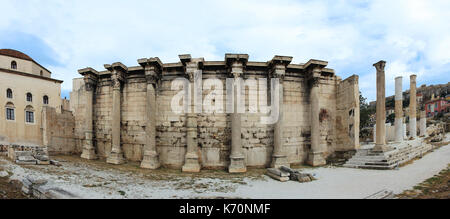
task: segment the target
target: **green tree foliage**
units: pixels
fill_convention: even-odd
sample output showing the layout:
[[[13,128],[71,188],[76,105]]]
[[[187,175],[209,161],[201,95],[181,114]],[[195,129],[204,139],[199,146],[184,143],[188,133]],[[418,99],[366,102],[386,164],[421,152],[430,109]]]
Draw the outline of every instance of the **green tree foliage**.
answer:
[[[362,128],[367,127],[370,125],[370,115],[374,114],[375,113],[375,109],[374,108],[370,108],[368,103],[367,102],[367,98],[363,97],[361,92],[359,92],[360,94],[360,129],[364,129]]]
[[[386,119],[386,122],[388,123],[392,123],[391,124],[395,122],[395,113],[392,113],[394,114],[390,114]]]

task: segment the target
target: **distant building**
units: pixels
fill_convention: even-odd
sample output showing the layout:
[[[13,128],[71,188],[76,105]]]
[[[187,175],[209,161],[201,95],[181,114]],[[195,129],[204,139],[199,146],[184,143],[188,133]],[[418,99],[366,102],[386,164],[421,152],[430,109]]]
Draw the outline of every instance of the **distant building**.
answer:
[[[45,107],[55,108],[57,112],[61,112],[62,101],[60,97],[61,87],[62,81],[51,78],[51,72],[24,53],[15,50],[7,49],[0,49],[0,144],[6,143],[26,145],[30,144],[35,145],[43,145],[42,122],[42,109]]]
[[[450,105],[448,101],[444,98],[441,98],[437,99],[431,100],[425,103],[425,108],[427,116],[427,117],[431,117],[435,116],[440,113],[446,113],[450,111]]]

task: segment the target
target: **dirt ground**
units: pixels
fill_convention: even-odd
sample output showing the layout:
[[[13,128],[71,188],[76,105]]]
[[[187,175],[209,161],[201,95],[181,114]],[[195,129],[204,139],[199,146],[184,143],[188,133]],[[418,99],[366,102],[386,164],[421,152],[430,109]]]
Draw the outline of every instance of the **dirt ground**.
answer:
[[[28,199],[28,197],[22,194],[21,189],[16,186],[15,187],[13,183],[10,183],[8,177],[0,177],[0,199]],[[0,171],[4,171],[3,170],[0,166]]]
[[[450,163],[448,168],[442,171],[437,175],[433,177],[428,179],[419,185],[415,186],[413,190],[407,190],[401,194],[397,195],[397,198],[404,199],[450,199]]]
[[[361,199],[385,189],[392,190],[401,199],[416,198],[449,198],[450,150],[448,143],[450,139],[450,133],[445,142],[435,148],[434,152],[424,155],[422,159],[417,159],[398,170],[382,171],[346,168],[334,166],[328,166],[317,168],[301,166],[292,167],[314,175],[318,180],[308,183],[288,182],[282,183],[265,176],[266,169],[250,169],[246,174],[230,174],[224,170],[204,170],[200,173],[194,174],[183,173],[178,169],[171,169],[163,168],[156,170],[141,170],[139,162],[131,162],[117,166],[108,164],[103,160],[88,161],[82,159],[78,156],[53,156],[52,159],[59,161],[62,166],[20,166],[0,156],[0,171],[8,171],[9,177],[0,178],[0,199],[6,199],[10,198],[19,199],[27,198],[20,193],[20,189],[9,181],[20,180],[26,177],[48,180],[47,186],[61,189],[76,195],[81,198],[110,199],[125,199],[129,198],[142,199],[160,198],[164,199],[203,198],[208,199],[212,198],[277,199],[281,198],[294,199],[319,199],[328,198]]]

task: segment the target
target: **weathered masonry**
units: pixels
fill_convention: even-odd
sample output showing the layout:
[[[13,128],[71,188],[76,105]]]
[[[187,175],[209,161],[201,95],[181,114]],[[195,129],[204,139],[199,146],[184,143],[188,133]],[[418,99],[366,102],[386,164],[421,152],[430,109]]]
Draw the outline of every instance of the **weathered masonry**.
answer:
[[[119,62],[104,66],[106,70],[100,72],[88,67],[79,71],[83,78],[74,79],[73,91],[71,95],[71,105],[75,118],[75,136],[76,148],[83,158],[90,159],[101,158],[112,164],[120,164],[127,161],[141,162],[141,168],[155,169],[161,166],[181,169],[186,172],[197,172],[203,169],[227,169],[231,172],[245,172],[248,167],[264,167],[306,163],[315,166],[325,165],[327,157],[335,153],[359,149],[359,99],[358,76],[354,75],[344,81],[336,76],[334,70],[326,68],[327,61],[311,60],[304,64],[291,64],[292,57],[278,56],[267,62],[251,62],[247,54],[226,54],[224,61],[206,61],[202,58],[193,58],[189,55],[180,55],[179,63],[162,63],[158,58],[138,59],[139,66],[128,67]],[[253,99],[250,93],[259,86],[245,86],[245,92],[241,91],[246,107],[245,112],[223,113],[199,113],[193,110],[187,113],[178,114],[171,109],[171,102],[180,90],[172,90],[172,82],[177,78],[184,77],[193,85],[196,79],[194,73],[202,70],[203,90],[201,96],[206,99],[208,94],[218,89],[223,89],[223,98],[217,98],[212,101],[222,101],[226,105],[226,78],[259,79],[266,78],[268,83],[257,89],[267,89],[267,97]],[[274,124],[262,124],[260,118],[268,113],[249,113],[250,104],[266,98],[270,105],[271,93],[270,78],[278,78],[283,89],[279,89],[280,99],[280,119]],[[218,79],[224,83],[223,88],[212,88],[205,85],[206,79]],[[192,101],[188,105],[191,109],[202,107]],[[233,92],[233,98],[239,99],[237,92]],[[198,92],[192,85],[193,92]]]

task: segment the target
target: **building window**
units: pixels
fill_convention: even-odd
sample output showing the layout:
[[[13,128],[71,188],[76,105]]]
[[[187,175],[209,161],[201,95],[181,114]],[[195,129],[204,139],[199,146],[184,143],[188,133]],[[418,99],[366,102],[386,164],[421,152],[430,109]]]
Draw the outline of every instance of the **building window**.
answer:
[[[43,76],[43,71],[41,69],[40,74],[40,76]]]
[[[26,96],[27,103],[28,102],[32,102],[32,94],[31,93],[27,93]]]
[[[17,69],[17,65],[16,61],[12,61],[11,64],[11,69],[15,69],[13,70]]]
[[[12,90],[8,88],[6,92],[6,95],[8,99],[12,99],[13,98],[13,94]]]
[[[6,108],[6,119],[12,121],[16,120],[15,119],[14,109],[12,108]]]
[[[26,123],[34,123],[34,112],[30,111],[26,111]]]
[[[32,106],[27,106],[25,109],[25,119],[26,123],[28,123],[33,124],[34,122],[34,110]]]
[[[44,105],[48,105],[49,104],[49,100],[47,95],[46,94],[43,98],[43,103]]]
[[[13,103],[9,102],[8,102],[5,107],[6,109],[6,120],[13,121],[15,120],[15,108]]]

